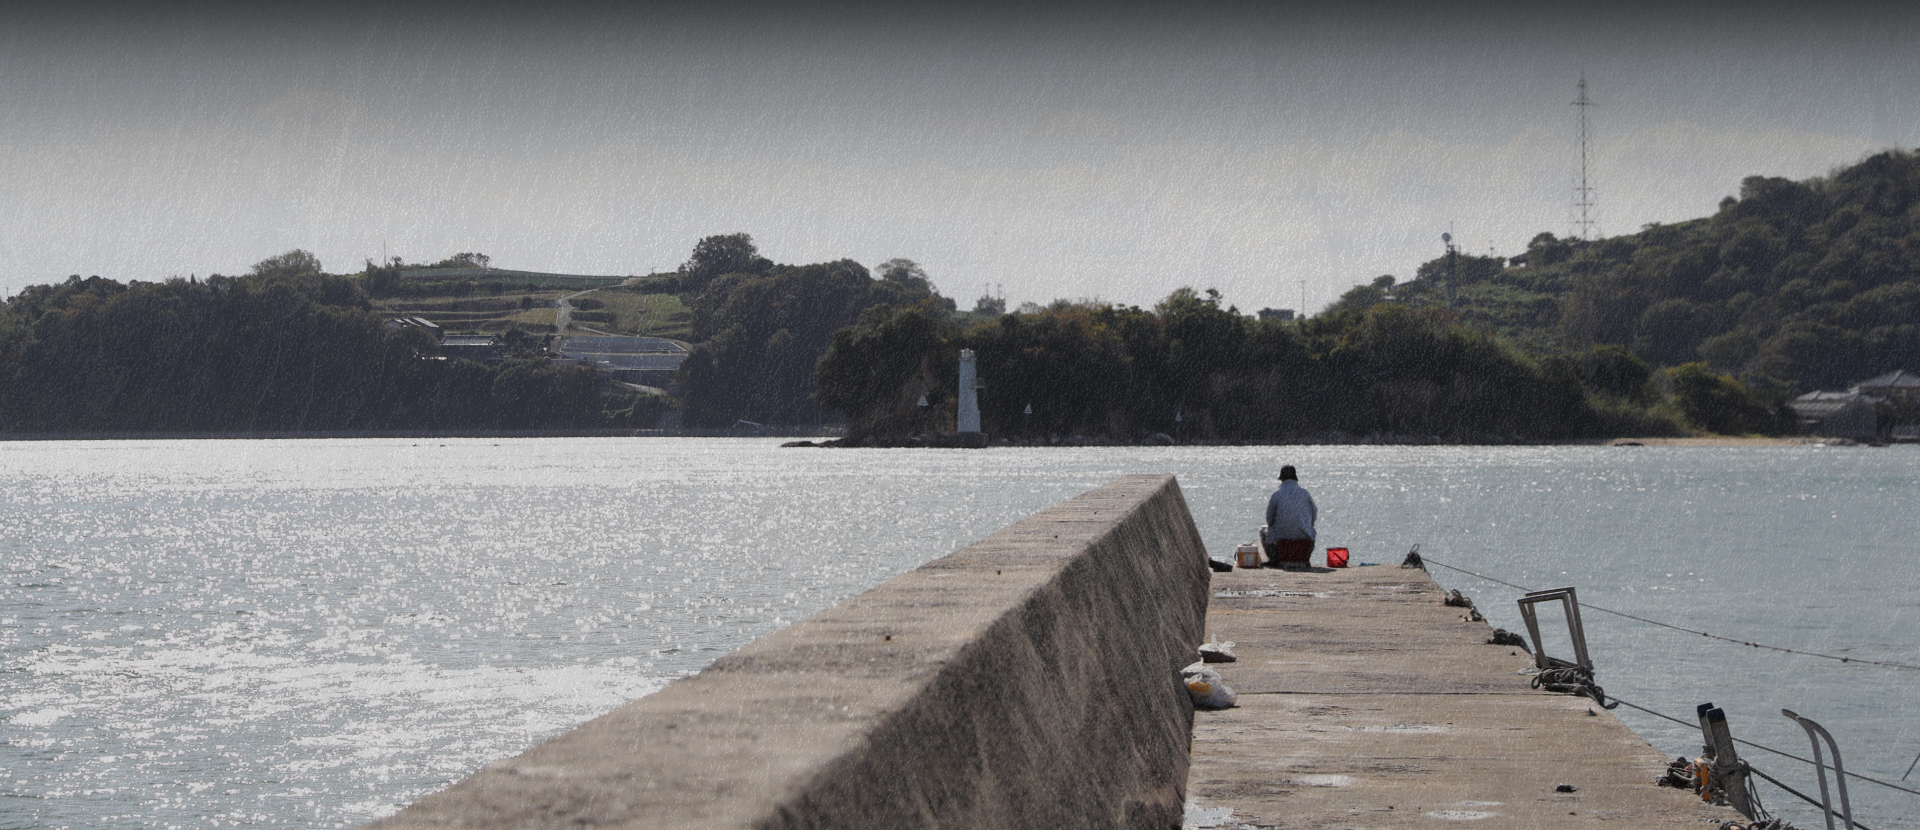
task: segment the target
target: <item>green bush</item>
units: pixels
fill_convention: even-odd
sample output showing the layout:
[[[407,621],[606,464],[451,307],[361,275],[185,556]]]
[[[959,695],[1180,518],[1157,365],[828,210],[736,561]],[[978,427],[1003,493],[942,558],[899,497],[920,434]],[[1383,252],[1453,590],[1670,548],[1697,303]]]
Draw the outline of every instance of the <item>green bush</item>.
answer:
[[[1676,404],[1687,422],[1704,431],[1724,435],[1759,434],[1779,434],[1793,431],[1794,422],[1753,394],[1745,384],[1727,375],[1717,375],[1704,363],[1694,362],[1668,370],[1668,378]]]

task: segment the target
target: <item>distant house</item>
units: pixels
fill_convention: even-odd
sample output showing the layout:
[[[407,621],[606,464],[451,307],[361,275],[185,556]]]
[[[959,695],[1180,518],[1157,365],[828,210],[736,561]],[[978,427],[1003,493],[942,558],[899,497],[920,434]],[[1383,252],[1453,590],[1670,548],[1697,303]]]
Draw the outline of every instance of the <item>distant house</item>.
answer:
[[[1789,405],[1813,434],[1834,437],[1857,438],[1873,438],[1879,435],[1879,406],[1885,399],[1853,391],[1837,392],[1817,391],[1796,397]]]
[[[1855,384],[1846,391],[1819,391],[1800,396],[1789,404],[1814,433],[1836,437],[1865,438],[1893,437],[1897,440],[1910,440],[1908,436],[1920,436],[1914,421],[1920,406],[1920,376],[1904,370],[1897,370]]]
[[[686,349],[673,341],[662,338],[646,337],[577,336],[564,339],[559,351],[566,354],[687,354]]]
[[[559,359],[573,361],[592,366],[598,371],[606,373],[614,380],[648,386],[667,388],[673,381],[673,377],[688,355],[687,350],[676,342],[660,338],[637,337],[578,336],[566,338],[558,349]]]
[[[673,379],[686,355],[606,355],[592,364],[598,370],[607,372],[614,380],[648,386],[665,388],[673,384]]]
[[[1856,383],[1851,391],[1882,398],[1893,402],[1909,404],[1920,403],[1920,376],[1903,370],[1898,370]]]
[[[504,359],[504,351],[499,338],[493,335],[448,335],[441,339],[440,350],[442,356],[450,359],[457,358],[488,362],[496,362]]]
[[[389,318],[386,324],[386,329],[393,330],[411,327],[423,329],[433,336],[438,340],[443,334],[442,327],[424,318],[418,317],[396,317]]]
[[[1295,317],[1295,311],[1291,309],[1282,309],[1264,308],[1257,311],[1258,319],[1265,320],[1292,321]]]

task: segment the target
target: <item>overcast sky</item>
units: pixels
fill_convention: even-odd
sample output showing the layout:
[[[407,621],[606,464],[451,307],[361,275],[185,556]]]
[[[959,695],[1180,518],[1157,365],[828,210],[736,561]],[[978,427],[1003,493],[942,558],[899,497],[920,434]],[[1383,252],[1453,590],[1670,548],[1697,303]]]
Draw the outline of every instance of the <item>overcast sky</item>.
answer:
[[[331,271],[349,272],[386,253],[415,263],[477,250],[504,268],[603,275],[672,269],[703,235],[746,231],[775,262],[918,260],[943,292],[968,304],[993,283],[1013,302],[1089,297],[1149,306],[1178,286],[1216,287],[1241,308],[1322,306],[1352,285],[1388,273],[1408,278],[1450,229],[1468,252],[1514,254],[1537,232],[1569,233],[1579,154],[1573,96],[1584,72],[1592,101],[1592,178],[1603,235],[1707,214],[1749,174],[1813,177],[1887,147],[1915,145],[1920,104],[1920,13],[1893,5],[1794,10],[1674,3],[1568,11],[1555,4],[1314,5],[1198,3],[1171,8],[852,5],[770,8],[739,5],[356,6],[287,12],[204,5],[0,9],[0,295],[76,273],[125,280],[243,272],[251,262],[297,247],[314,251]]]

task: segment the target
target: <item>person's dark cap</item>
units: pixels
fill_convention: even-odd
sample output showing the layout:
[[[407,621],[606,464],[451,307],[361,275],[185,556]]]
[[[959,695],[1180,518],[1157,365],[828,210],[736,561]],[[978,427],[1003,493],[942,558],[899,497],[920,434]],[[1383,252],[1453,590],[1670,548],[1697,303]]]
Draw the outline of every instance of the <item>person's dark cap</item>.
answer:
[[[1278,479],[1284,481],[1289,480],[1298,481],[1297,471],[1293,465],[1286,465],[1282,467]]]

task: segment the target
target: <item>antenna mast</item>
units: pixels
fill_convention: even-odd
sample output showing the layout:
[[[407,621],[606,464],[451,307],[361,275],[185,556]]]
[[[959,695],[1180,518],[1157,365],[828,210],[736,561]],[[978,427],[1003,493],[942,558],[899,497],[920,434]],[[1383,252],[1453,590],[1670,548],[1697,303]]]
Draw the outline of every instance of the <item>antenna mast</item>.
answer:
[[[1577,108],[1580,145],[1580,172],[1579,183],[1575,190],[1576,198],[1573,206],[1577,214],[1573,236],[1592,242],[1595,227],[1593,190],[1589,178],[1590,141],[1589,120],[1589,108],[1593,105],[1587,95],[1587,85],[1583,73],[1577,87],[1577,98],[1571,105]]]

